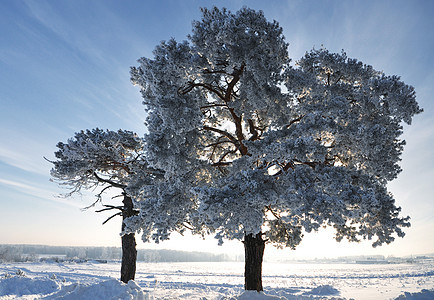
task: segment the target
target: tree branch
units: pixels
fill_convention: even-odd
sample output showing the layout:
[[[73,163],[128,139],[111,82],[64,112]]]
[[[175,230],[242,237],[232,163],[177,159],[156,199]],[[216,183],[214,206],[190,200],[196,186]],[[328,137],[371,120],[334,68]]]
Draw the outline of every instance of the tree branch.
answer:
[[[101,212],[110,210],[115,209],[119,209],[117,210],[123,211],[123,207],[121,206],[103,205],[105,206],[103,207],[107,207],[106,208],[95,211],[96,212]]]
[[[113,218],[119,215],[120,217],[122,214],[122,212],[119,212],[113,215],[107,219],[102,223],[103,225]]]
[[[271,205],[267,205],[269,206],[265,206],[266,209],[272,213],[275,218],[280,220],[281,217],[275,212],[273,210],[271,207]]]
[[[181,223],[181,225],[192,231],[195,229],[191,226],[191,224],[186,225],[185,223]]]
[[[43,155],[44,160],[45,160],[53,164],[55,164],[55,162],[48,159],[44,156]]]
[[[211,166],[226,166],[231,165],[232,162],[219,162],[211,164]]]
[[[318,162],[303,162],[296,159],[293,160],[293,161],[299,164],[302,164],[310,166],[312,168],[316,168],[314,167],[318,165],[322,163]]]
[[[126,185],[114,182],[110,180],[106,179],[105,179],[101,177],[94,171],[93,174],[98,181],[104,183],[111,185],[111,186],[123,189],[127,188],[126,187]]]
[[[217,142],[205,146],[205,148],[212,147],[213,147],[210,156],[209,154],[209,159],[212,160],[213,160],[214,155],[219,145],[226,143],[230,143],[234,145],[235,147],[239,147],[238,146],[235,142],[229,140],[225,140],[226,136],[220,136],[217,140]],[[224,140],[222,140],[223,138]]]
[[[230,143],[234,144],[234,142],[230,140],[225,140],[221,141],[218,141],[214,143],[212,143],[208,145],[204,146],[206,148],[214,146],[214,147],[219,145],[222,144],[226,143]],[[223,138],[225,137],[220,137]]]
[[[290,121],[290,122],[286,127],[288,128],[295,123],[302,121],[300,120],[305,116],[304,115],[300,116],[300,117]]]
[[[184,95],[188,93],[196,87],[202,87],[213,93],[218,96],[221,100],[224,100],[224,95],[221,93],[214,87],[209,84],[203,83],[198,82],[198,83],[193,82],[189,82],[187,86],[183,88],[179,88],[177,92],[183,95]]]
[[[212,131],[220,134],[226,137],[232,142],[237,145],[239,145],[239,141],[228,132],[220,129],[207,126],[203,126],[203,129],[206,130]]]
[[[218,107],[224,107],[228,108],[226,104],[210,104],[212,105],[207,105],[200,107],[200,109],[204,109]]]
[[[220,74],[231,75],[229,74],[225,71],[224,70],[220,70],[212,71],[206,68],[203,71],[204,74]]]
[[[83,211],[84,211],[90,208],[95,206],[97,203],[101,201],[101,197],[97,197],[97,200],[95,201],[90,205],[81,209]]]
[[[230,101],[233,90],[235,86],[239,81],[242,74],[244,70],[245,66],[243,63],[240,68],[241,69],[235,69],[232,75],[233,77],[233,78],[229,83],[223,100],[227,103]]]
[[[258,139],[259,137],[258,130],[257,132],[257,127],[255,127],[252,119],[248,119],[249,129],[249,130],[252,135],[249,139],[250,141],[254,141]]]
[[[247,148],[242,142],[244,139],[242,123],[242,116],[237,116],[233,108],[229,107],[228,103],[230,102],[236,85],[239,81],[242,74],[244,70],[245,66],[243,63],[239,69],[235,68],[233,73],[231,75],[233,76],[232,80],[228,83],[227,87],[224,91],[219,91],[220,88],[217,84],[217,87],[207,83],[197,82],[190,81],[186,86],[178,89],[178,93],[182,94],[186,94],[190,92],[193,88],[198,87],[202,87],[216,95],[220,99],[222,100],[228,109],[233,119],[235,126],[235,131],[236,139],[230,134],[222,130],[206,126],[202,127],[206,130],[210,130],[221,134],[227,137],[236,144],[238,149],[242,155],[248,154]],[[223,106],[225,105],[214,104],[210,107]],[[205,106],[202,108],[206,108],[209,106]]]
[[[230,150],[232,151],[228,151],[226,152],[222,155],[217,163],[217,164],[224,163],[223,160],[227,155],[236,153],[236,150]]]
[[[241,116],[237,116],[233,108],[232,108],[228,106],[235,125],[235,133],[237,137],[240,146],[239,149],[242,155],[246,155],[248,152],[247,148],[242,142],[244,139],[243,131],[242,126],[242,118]],[[240,68],[241,69],[235,69],[234,73],[231,75],[233,75],[233,79],[229,82],[223,101],[227,104],[230,102],[234,88],[239,81],[242,74],[244,70],[245,65],[243,63]]]
[[[95,196],[102,202],[102,194],[107,190],[110,188],[114,187],[110,185],[105,187]]]

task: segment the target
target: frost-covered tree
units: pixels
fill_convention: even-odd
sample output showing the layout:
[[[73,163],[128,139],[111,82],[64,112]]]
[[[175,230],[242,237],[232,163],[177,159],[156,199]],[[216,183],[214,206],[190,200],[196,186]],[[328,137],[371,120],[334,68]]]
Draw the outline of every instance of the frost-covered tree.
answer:
[[[121,215],[123,219],[122,226],[122,252],[121,281],[126,283],[135,277],[137,252],[134,232],[125,232],[125,219],[137,214],[131,196],[127,193],[126,188],[143,165],[141,158],[143,150],[143,140],[130,131],[106,131],[98,129],[77,132],[67,143],[57,143],[58,150],[54,153],[57,160],[52,162],[54,166],[51,171],[51,175],[56,182],[70,189],[69,196],[84,189],[97,190],[96,201],[88,208],[93,207],[100,201],[105,208],[97,211],[118,210],[118,212],[106,220],[103,224],[115,216]],[[106,191],[113,188],[121,191],[123,205],[117,206],[102,203],[103,195]],[[141,180],[151,180],[150,176],[141,171]]]
[[[266,242],[282,247],[296,248],[304,234],[328,225],[334,227],[337,241],[346,238],[351,241],[374,239],[373,246],[392,242],[395,236],[404,237],[402,228],[409,226],[409,217],[401,217],[392,195],[387,190],[386,183],[395,178],[401,170],[398,164],[404,143],[400,138],[403,122],[410,124],[412,116],[422,111],[417,104],[413,88],[405,84],[396,76],[388,76],[354,59],[347,58],[345,53],[335,54],[323,49],[310,51],[292,67],[288,54],[288,45],[277,22],[268,22],[262,13],[246,8],[235,13],[215,8],[202,10],[202,20],[193,22],[193,31],[186,41],[179,43],[172,39],[157,46],[154,51],[154,58],[141,58],[138,66],[131,69],[132,81],[140,87],[148,114],[147,125],[149,132],[145,137],[146,159],[151,166],[165,171],[165,180],[151,196],[149,187],[141,190],[153,201],[144,201],[140,208],[146,213],[136,216],[133,228],[142,226],[145,240],[167,238],[168,231],[181,229],[186,223],[197,234],[214,234],[221,244],[225,238],[243,240],[245,248],[245,289],[262,291],[261,264]],[[156,213],[161,219],[161,209],[171,212],[157,223],[153,221]]]

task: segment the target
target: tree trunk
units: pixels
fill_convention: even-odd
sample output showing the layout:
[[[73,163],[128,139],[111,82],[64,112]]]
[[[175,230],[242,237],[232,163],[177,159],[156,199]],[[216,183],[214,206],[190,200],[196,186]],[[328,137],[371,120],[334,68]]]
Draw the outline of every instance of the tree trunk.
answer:
[[[121,281],[127,284],[129,280],[134,280],[135,276],[136,268],[137,252],[136,248],[135,233],[131,233],[122,236],[122,254],[121,277]],[[124,205],[122,214],[123,218],[122,227],[122,232],[125,228],[124,221],[125,219],[134,215],[133,204],[132,199],[124,193],[124,199],[123,201]]]
[[[265,246],[265,242],[262,238],[262,233],[259,233],[254,236],[253,234],[245,235],[244,243],[245,253],[245,290],[255,290],[259,292],[263,290],[262,281],[262,267],[263,257]]]

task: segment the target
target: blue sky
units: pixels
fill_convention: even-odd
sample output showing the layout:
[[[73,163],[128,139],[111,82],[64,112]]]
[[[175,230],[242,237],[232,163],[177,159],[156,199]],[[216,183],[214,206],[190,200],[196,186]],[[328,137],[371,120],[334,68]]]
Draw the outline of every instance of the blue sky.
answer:
[[[364,254],[404,255],[434,252],[434,205],[432,189],[434,174],[434,106],[432,100],[434,93],[434,20],[434,2],[428,1],[176,1],[80,1],[33,1],[5,0],[0,3],[0,243],[21,243],[81,246],[119,246],[120,219],[101,226],[107,215],[79,210],[93,201],[92,194],[66,199],[55,196],[66,191],[49,181],[50,164],[43,157],[53,159],[57,142],[66,140],[79,130],[95,128],[132,130],[141,135],[145,133],[143,108],[139,91],[129,81],[129,69],[142,56],[151,57],[153,48],[162,40],[173,38],[183,40],[191,32],[191,20],[200,19],[200,6],[210,7],[214,5],[236,11],[244,5],[263,11],[268,19],[279,22],[290,45],[289,51],[292,59],[297,61],[307,50],[323,46],[334,52],[346,51],[348,56],[358,59],[389,75],[400,75],[403,81],[415,87],[419,103],[426,111],[415,118],[412,126],[406,128],[404,136],[407,142],[401,164],[404,170],[397,179],[390,184],[390,189],[404,214],[412,216],[412,227],[406,231],[407,236],[388,246],[372,249],[369,243],[354,244],[334,242],[329,231],[308,235],[296,251],[286,250],[278,253],[294,257],[311,256],[315,257]],[[220,248],[214,240],[204,241],[188,238],[176,238],[157,247],[192,250],[191,244],[197,250],[235,252],[242,254],[242,246],[240,242],[227,243]],[[139,248],[156,247],[139,242]]]

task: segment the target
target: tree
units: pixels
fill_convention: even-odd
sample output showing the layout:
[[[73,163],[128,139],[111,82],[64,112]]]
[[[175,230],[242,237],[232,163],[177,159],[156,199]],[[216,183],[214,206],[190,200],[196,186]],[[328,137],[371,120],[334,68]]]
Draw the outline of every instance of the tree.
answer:
[[[293,66],[288,56],[288,45],[277,22],[268,22],[262,12],[244,8],[234,14],[224,9],[202,9],[202,20],[193,22],[193,31],[186,41],[179,43],[172,39],[155,47],[153,59],[141,58],[138,66],[131,69],[132,82],[140,86],[148,114],[145,141],[146,159],[151,166],[165,171],[165,181],[160,184],[172,192],[155,194],[152,202],[139,206],[149,212],[168,207],[176,211],[176,225],[185,219],[194,232],[203,235],[213,233],[221,244],[225,238],[243,240],[245,248],[245,289],[262,291],[261,269],[265,243],[271,243],[278,247],[296,248],[304,234],[328,225],[336,229],[336,240],[374,239],[373,246],[392,242],[396,236],[404,237],[402,228],[410,226],[408,217],[401,217],[392,195],[387,191],[386,184],[397,176],[401,170],[398,164],[405,143],[400,138],[403,121],[409,125],[413,116],[421,111],[416,102],[414,89],[400,81],[399,77],[386,75],[342,53],[331,53],[325,49],[312,50]],[[142,222],[146,240],[151,236],[156,239],[167,233],[164,224],[152,223],[150,214],[143,214]]]
[[[141,157],[143,149],[142,139],[132,132],[123,130],[115,131],[104,131],[100,129],[95,129],[77,132],[66,144],[61,142],[56,145],[59,150],[55,152],[56,161],[52,162],[54,166],[51,171],[52,177],[62,185],[66,186],[71,190],[67,195],[78,193],[83,189],[99,189],[96,201],[87,208],[94,207],[98,202],[102,202],[102,196],[108,190],[114,188],[120,190],[123,198],[121,206],[103,204],[104,208],[97,211],[117,210],[119,211],[105,221],[104,224],[115,216],[121,215],[123,219],[122,226],[122,252],[121,281],[127,283],[135,277],[137,253],[136,249],[135,232],[125,232],[125,219],[135,215],[138,213],[133,204],[133,200],[126,190],[129,183],[142,165]],[[146,175],[142,172],[141,177],[150,180],[150,174]]]

